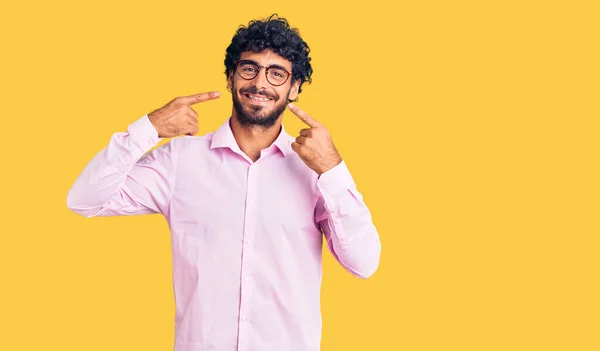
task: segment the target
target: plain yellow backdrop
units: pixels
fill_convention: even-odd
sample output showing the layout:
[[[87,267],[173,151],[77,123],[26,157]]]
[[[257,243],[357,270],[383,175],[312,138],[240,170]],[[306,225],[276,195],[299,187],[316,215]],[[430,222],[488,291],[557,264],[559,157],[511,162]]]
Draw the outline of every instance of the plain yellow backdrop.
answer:
[[[130,123],[177,96],[213,90],[224,93],[220,100],[196,106],[201,124],[200,135],[215,130],[232,111],[223,66],[224,52],[238,26],[276,12],[296,26],[313,51],[314,83],[305,87],[297,104],[328,127],[372,213],[383,243],[380,270],[367,281],[350,276],[325,252],[322,298],[323,351],[420,350],[600,350],[600,274],[599,69],[599,10],[593,1],[427,1],[334,3],[323,1],[216,1],[127,2],[113,1],[38,1],[0,4],[0,128],[3,143],[1,149],[0,350],[128,350],[167,351],[173,348],[174,309],[169,231],[160,215],[85,219],[66,209],[66,193],[89,160],[107,144],[112,133],[124,131]],[[283,121],[292,135],[302,128],[301,122],[287,111]]]

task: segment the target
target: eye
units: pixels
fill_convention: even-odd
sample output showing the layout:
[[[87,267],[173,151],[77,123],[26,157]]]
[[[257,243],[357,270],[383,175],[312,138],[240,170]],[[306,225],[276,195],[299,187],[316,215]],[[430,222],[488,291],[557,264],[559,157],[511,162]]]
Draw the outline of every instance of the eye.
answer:
[[[284,72],[280,70],[273,69],[271,70],[270,71],[272,76],[276,77],[277,78],[283,78],[285,77]]]

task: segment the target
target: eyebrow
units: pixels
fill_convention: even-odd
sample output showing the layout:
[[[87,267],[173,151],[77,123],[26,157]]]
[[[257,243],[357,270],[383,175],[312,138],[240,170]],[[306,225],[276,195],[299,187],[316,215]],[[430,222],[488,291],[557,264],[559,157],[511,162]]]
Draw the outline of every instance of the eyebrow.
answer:
[[[288,70],[284,67],[276,64],[272,65],[270,65],[269,68],[273,68],[285,70],[287,71]]]
[[[281,69],[287,71],[289,70],[283,66],[275,64],[269,66],[266,68],[270,68]],[[261,65],[257,62],[252,60],[244,59],[239,61],[242,62],[252,63],[259,66]]]

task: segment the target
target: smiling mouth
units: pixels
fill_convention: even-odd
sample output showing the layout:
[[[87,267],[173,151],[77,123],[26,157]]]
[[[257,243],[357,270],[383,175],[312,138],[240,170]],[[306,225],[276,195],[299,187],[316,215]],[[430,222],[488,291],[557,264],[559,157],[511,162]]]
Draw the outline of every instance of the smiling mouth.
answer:
[[[263,95],[253,94],[244,93],[243,95],[248,99],[255,102],[268,102],[274,100]]]

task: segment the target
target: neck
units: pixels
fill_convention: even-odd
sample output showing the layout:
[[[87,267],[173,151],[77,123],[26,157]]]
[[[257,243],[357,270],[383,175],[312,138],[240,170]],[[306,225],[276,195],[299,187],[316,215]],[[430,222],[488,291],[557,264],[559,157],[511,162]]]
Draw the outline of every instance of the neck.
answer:
[[[235,112],[230,120],[230,126],[235,139],[240,149],[254,162],[260,158],[261,149],[262,150],[268,147],[276,140],[280,133],[281,129],[281,118],[279,118],[273,126],[269,127],[243,125],[238,121]]]

